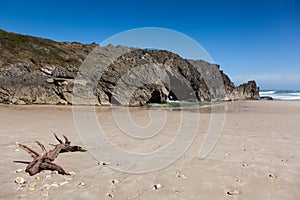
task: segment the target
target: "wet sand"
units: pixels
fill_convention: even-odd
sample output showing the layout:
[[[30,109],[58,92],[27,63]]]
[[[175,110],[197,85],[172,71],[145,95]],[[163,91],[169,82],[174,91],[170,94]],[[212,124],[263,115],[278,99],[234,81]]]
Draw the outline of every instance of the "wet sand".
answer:
[[[49,143],[56,144],[53,132],[59,135],[66,134],[74,145],[83,145],[77,132],[73,119],[72,108],[68,106],[45,106],[41,105],[25,106],[0,105],[0,143],[1,147],[0,172],[1,181],[0,194],[0,199],[125,199],[259,199],[300,199],[300,193],[300,102],[276,101],[247,101],[231,103],[228,108],[222,133],[216,145],[209,155],[203,159],[199,159],[199,150],[209,125],[211,114],[206,112],[201,112],[200,123],[196,137],[191,146],[180,159],[165,168],[152,172],[140,174],[136,174],[121,172],[102,165],[87,152],[76,152],[60,154],[54,162],[68,171],[73,171],[74,175],[66,176],[45,171],[33,176],[23,172],[15,173],[19,169],[25,170],[26,164],[18,163],[12,161],[31,161],[32,159],[28,154],[17,146],[16,142],[24,144],[40,152],[42,152],[34,142],[36,140],[40,141],[49,149],[53,148]],[[128,151],[157,150],[166,145],[177,128],[178,111],[172,110],[167,111],[168,122],[157,139],[152,138],[146,143],[141,144],[133,140],[124,140],[120,130],[113,122],[113,115],[111,107],[97,108],[98,122],[103,124],[103,130],[107,130],[107,137],[115,144]],[[138,108],[132,108],[131,116],[134,121],[142,127],[151,121],[148,114],[148,109]],[[121,163],[117,163],[113,160],[103,160],[114,165],[127,165],[126,160]],[[17,177],[23,178],[26,182],[22,185],[15,183]],[[160,108],[154,108],[154,112],[160,112]],[[158,189],[152,189],[155,184]]]

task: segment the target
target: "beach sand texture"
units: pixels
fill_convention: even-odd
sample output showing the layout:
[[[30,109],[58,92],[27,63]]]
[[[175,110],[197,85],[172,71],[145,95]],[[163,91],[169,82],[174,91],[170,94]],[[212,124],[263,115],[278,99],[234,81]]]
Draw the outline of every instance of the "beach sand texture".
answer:
[[[53,148],[48,143],[56,143],[53,133],[68,135],[73,145],[82,145],[73,120],[72,110],[71,106],[56,106],[36,105],[28,106],[0,105],[0,143],[1,147],[0,172],[1,181],[0,194],[0,199],[142,199],[261,199],[265,200],[288,199],[300,199],[300,101],[243,101],[231,103],[227,112],[223,131],[213,151],[204,160],[198,157],[200,147],[208,127],[210,117],[210,113],[201,113],[199,130],[194,142],[181,158],[166,168],[153,172],[141,174],[136,174],[120,172],[103,165],[96,160],[87,152],[75,152],[60,154],[54,162],[58,164],[68,171],[74,172],[71,176],[64,176],[46,170],[32,177],[22,171],[17,174],[17,169],[25,170],[26,164],[18,163],[12,161],[31,161],[32,159],[28,154],[17,146],[16,142],[24,144],[40,152],[42,152],[34,142],[36,140],[40,141],[49,149]],[[133,141],[124,144],[119,129],[111,123],[112,115],[110,106],[102,108],[97,108],[100,123],[107,124],[104,128],[113,142],[123,148],[129,150],[134,150],[140,146]],[[169,125],[164,128],[159,143],[153,139],[147,143],[142,145],[151,151],[165,145],[178,127],[170,121]],[[147,109],[133,107],[132,118],[142,125],[149,122]],[[168,119],[177,119],[176,111],[167,111]],[[14,183],[17,177],[24,178],[25,184]],[[127,163],[118,163],[125,166]],[[106,162],[112,162],[109,160],[102,160]]]

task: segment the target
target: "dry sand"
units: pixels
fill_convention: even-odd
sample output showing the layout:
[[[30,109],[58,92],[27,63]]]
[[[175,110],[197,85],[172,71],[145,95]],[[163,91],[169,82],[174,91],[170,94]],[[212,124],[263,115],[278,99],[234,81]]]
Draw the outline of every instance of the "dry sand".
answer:
[[[204,159],[199,159],[198,155],[200,146],[203,142],[204,134],[207,130],[210,117],[210,113],[201,113],[201,122],[196,139],[192,145],[178,161],[163,169],[145,174],[133,174],[116,171],[107,166],[98,165],[97,161],[88,152],[74,152],[59,155],[55,162],[67,170],[76,173],[70,176],[64,176],[45,171],[31,177],[25,172],[15,173],[17,169],[25,169],[26,164],[16,163],[12,161],[31,161],[32,159],[28,154],[17,146],[15,142],[20,142],[40,152],[40,148],[33,142],[37,140],[45,144],[47,149],[53,148],[48,143],[57,143],[51,133],[66,134],[74,145],[82,145],[75,127],[71,107],[65,106],[18,106],[0,105],[0,141],[1,149],[0,172],[1,178],[0,199],[133,199],[261,199],[265,200],[288,199],[300,199],[300,102],[266,101],[249,101],[245,102],[235,102],[230,105],[222,133],[213,151]],[[135,149],[130,142],[125,144],[120,135],[120,130],[110,122],[112,118],[111,108],[99,108],[98,111],[100,123],[106,124],[111,140],[122,148]],[[149,123],[148,110],[141,108],[132,108],[132,119],[142,126]],[[161,137],[158,142],[152,139],[147,145],[141,145],[151,151],[165,145],[168,137]],[[162,134],[170,136],[176,127],[171,120],[168,126],[162,130]],[[15,183],[16,177],[22,177],[26,182],[23,187]],[[168,119],[176,118],[176,112],[168,110]],[[157,183],[162,186],[156,190],[150,189]]]

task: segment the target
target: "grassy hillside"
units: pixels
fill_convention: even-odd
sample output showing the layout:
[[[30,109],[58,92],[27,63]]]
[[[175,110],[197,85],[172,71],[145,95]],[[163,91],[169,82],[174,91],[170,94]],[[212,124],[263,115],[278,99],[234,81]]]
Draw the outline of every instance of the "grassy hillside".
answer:
[[[63,67],[74,66],[78,67],[88,54],[92,51],[96,44],[83,44],[75,42],[56,42],[52,40],[18,34],[7,32],[3,30],[0,30],[0,67],[4,67],[20,62],[32,63],[34,66],[38,67],[45,64],[53,65]]]

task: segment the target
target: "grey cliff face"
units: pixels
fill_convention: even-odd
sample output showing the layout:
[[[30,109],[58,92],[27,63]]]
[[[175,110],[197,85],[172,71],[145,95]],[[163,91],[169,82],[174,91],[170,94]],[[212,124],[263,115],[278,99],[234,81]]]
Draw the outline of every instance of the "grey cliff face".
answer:
[[[147,103],[167,103],[170,99],[175,100],[197,101],[195,100],[207,101],[211,100],[207,87],[204,83],[200,73],[186,60],[171,52],[159,50],[147,50],[135,49],[117,58],[115,62],[108,67],[103,74],[98,84],[102,90],[108,97],[112,103],[135,106],[144,105]]]
[[[140,106],[150,103],[165,103],[171,100],[200,101],[235,100],[255,100],[259,99],[259,89],[256,85],[255,81],[250,81],[237,87],[231,82],[227,75],[220,70],[218,65],[199,60],[186,60],[171,52],[163,50],[153,50],[137,49],[119,46],[115,47],[111,45],[94,49],[96,45],[83,45],[78,47],[73,59],[79,62],[79,65],[64,65],[57,63],[56,64],[39,61],[32,61],[30,58],[21,60],[15,55],[17,61],[7,64],[7,59],[1,58],[0,63],[6,63],[5,66],[0,67],[0,102],[4,103],[23,104],[74,104],[74,99],[84,97],[88,97],[86,101],[81,102],[81,104],[105,105],[116,104],[134,106]],[[78,66],[89,66],[88,61],[95,59],[92,64],[101,63],[106,66],[106,68],[94,66],[89,70],[83,71]],[[87,57],[86,61],[80,62],[83,57]],[[80,55],[80,59],[76,59],[76,55]],[[65,42],[63,46],[69,46]],[[94,57],[88,58],[94,54]]]

